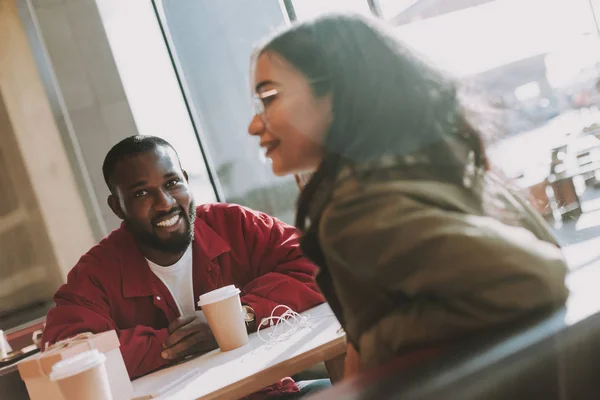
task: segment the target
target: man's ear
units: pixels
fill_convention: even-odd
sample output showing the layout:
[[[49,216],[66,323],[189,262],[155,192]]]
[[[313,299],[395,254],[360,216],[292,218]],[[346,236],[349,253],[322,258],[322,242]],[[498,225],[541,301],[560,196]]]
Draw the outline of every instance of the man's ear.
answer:
[[[183,172],[184,177],[187,183],[188,181],[189,183],[189,180],[187,172],[184,170],[182,170]]]
[[[109,206],[115,215],[122,220],[124,219],[124,214],[121,208],[119,200],[117,196],[112,194],[107,197],[107,202]]]

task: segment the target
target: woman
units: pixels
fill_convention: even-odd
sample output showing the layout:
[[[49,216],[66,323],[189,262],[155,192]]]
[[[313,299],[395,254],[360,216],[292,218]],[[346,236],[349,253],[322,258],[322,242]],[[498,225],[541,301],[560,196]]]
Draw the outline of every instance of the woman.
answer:
[[[276,175],[315,172],[300,194],[296,224],[304,232],[303,249],[321,268],[317,281],[347,333],[348,340],[358,352],[361,367],[371,367],[417,347],[426,347],[509,324],[539,311],[561,307],[568,295],[564,280],[567,269],[562,254],[543,219],[522,199],[503,186],[490,172],[479,131],[470,123],[454,84],[375,23],[355,16],[332,15],[294,26],[268,41],[255,54],[253,74],[258,105],[248,133],[258,136]]]

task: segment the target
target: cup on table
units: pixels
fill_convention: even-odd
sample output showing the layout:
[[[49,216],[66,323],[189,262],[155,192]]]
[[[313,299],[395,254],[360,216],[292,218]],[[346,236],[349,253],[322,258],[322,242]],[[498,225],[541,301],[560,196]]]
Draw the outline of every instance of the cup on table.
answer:
[[[4,359],[8,357],[8,354],[12,352],[12,349],[7,340],[4,334],[3,330],[0,330],[0,359]]]
[[[233,285],[229,285],[204,294],[199,297],[198,306],[202,308],[211,330],[216,339],[221,351],[229,351],[243,346],[248,343],[248,335],[244,318],[244,314],[239,296],[240,290]]]
[[[76,355],[58,362],[54,365],[50,374],[50,379],[58,384],[60,390],[65,400],[77,400],[81,399],[92,400],[113,400],[111,392],[110,384],[105,366],[106,356],[95,348]]]

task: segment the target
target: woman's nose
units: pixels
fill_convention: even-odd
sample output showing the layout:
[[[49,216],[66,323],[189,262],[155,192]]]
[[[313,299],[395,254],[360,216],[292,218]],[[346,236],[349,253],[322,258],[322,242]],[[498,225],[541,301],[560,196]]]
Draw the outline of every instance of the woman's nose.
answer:
[[[264,130],[265,129],[265,125],[260,115],[255,115],[251,121],[248,127],[248,133],[253,136],[257,136],[261,134]]]

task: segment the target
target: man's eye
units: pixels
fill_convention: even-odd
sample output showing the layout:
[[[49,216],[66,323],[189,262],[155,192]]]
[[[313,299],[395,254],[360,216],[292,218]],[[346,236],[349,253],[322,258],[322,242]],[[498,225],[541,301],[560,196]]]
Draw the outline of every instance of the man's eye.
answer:
[[[139,190],[134,193],[134,197],[139,198],[140,198],[146,195],[147,193],[147,191],[145,190]]]
[[[166,185],[167,189],[168,188],[172,187],[176,185],[181,181],[178,179],[174,179],[169,181],[168,181]]]

